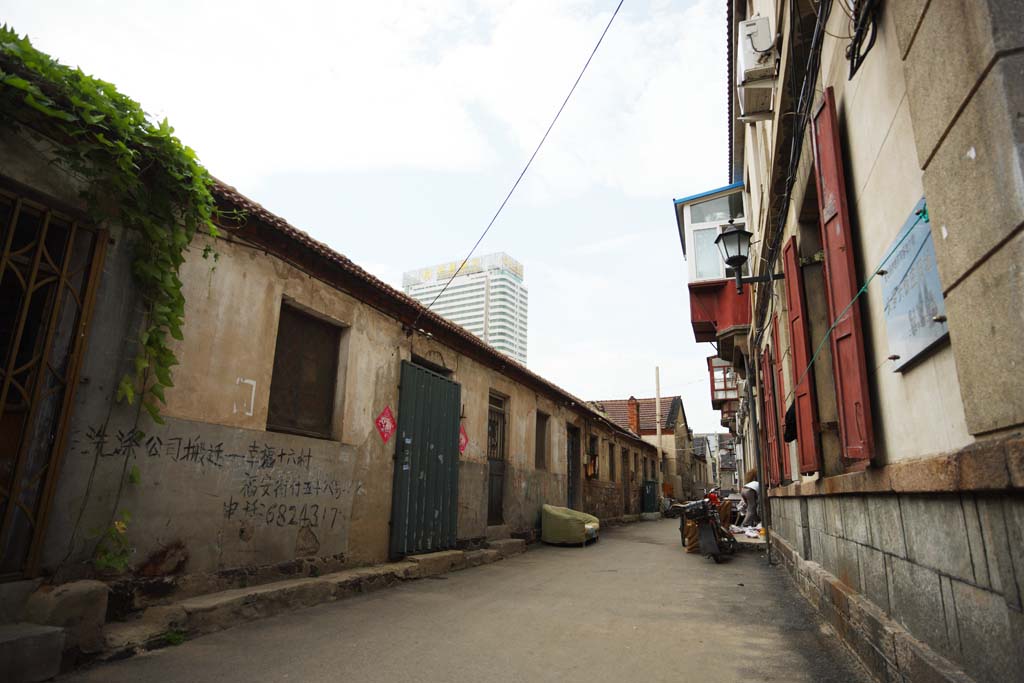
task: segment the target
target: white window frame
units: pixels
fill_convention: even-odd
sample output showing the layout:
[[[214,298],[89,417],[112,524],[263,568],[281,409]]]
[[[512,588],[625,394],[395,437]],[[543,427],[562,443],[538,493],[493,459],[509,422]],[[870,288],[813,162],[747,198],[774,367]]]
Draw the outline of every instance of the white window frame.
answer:
[[[696,231],[715,228],[716,234],[720,234],[722,225],[727,224],[727,220],[720,220],[704,222],[695,224],[691,221],[691,206],[738,193],[742,195],[744,214],[743,221],[735,224],[745,228],[749,213],[749,195],[742,187],[732,190],[701,197],[684,205],[684,221],[688,272],[689,282],[710,282],[727,279],[726,266],[716,251],[716,261],[719,270],[715,276],[698,278],[696,270],[698,257],[694,237]],[[749,275],[749,263],[744,268],[744,275]]]

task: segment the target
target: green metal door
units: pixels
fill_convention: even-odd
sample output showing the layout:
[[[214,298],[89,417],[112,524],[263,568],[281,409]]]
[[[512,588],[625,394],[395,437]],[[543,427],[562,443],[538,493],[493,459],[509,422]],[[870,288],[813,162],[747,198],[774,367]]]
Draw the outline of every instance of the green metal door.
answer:
[[[403,360],[401,370],[391,524],[390,553],[393,558],[452,548],[456,543],[458,496],[458,456],[461,397],[461,386],[439,374]]]

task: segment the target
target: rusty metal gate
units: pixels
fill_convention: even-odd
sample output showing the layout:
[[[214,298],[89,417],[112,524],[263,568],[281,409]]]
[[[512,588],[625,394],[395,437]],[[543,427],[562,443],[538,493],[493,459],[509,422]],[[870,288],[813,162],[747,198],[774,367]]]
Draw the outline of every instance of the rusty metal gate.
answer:
[[[102,264],[104,233],[86,228],[70,216],[26,196],[27,191],[11,191],[0,187],[0,579],[15,578],[35,570],[66,431],[93,294]]]
[[[502,525],[504,520],[503,511],[503,500],[506,460],[505,456],[506,434],[506,420],[505,399],[499,396],[491,395],[489,399],[488,428],[488,525]]]
[[[392,558],[455,547],[457,534],[459,433],[461,401],[461,385],[409,361],[402,361],[391,521],[390,552]]]

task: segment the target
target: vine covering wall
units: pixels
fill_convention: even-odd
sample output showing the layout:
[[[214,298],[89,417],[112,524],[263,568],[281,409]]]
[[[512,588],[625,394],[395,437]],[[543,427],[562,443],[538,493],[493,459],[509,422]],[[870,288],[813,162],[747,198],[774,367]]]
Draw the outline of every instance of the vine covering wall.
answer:
[[[18,126],[56,141],[55,161],[84,181],[83,197],[93,221],[116,221],[140,237],[132,271],[146,306],[146,321],[139,337],[133,372],[120,379],[117,400],[139,401],[156,422],[161,423],[159,403],[165,403],[164,389],[173,386],[172,369],[177,362],[167,338],[183,339],[184,299],[178,271],[197,229],[217,235],[211,176],[197,160],[194,150],[182,144],[167,121],[153,122],[136,102],[119,92],[114,85],[64,65],[34,47],[28,39],[4,24],[0,29],[0,124]]]

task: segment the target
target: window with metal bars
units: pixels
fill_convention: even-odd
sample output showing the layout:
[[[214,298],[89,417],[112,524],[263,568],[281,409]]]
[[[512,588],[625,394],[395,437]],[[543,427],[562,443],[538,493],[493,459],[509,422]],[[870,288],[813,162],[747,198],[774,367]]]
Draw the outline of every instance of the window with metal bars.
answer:
[[[105,232],[83,225],[70,214],[55,210],[49,201],[22,187],[0,189],[0,580],[19,575],[37,563],[45,521],[56,484],[55,475],[67,434],[69,416],[96,286],[100,278]],[[96,457],[110,453],[106,432],[101,427],[88,437],[87,453]]]
[[[505,461],[506,406],[506,400],[502,396],[491,394],[489,398],[488,425],[488,460]]]

